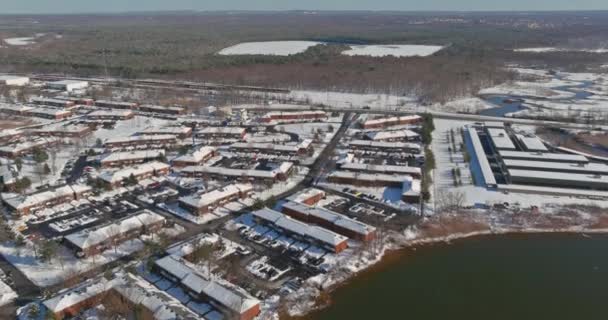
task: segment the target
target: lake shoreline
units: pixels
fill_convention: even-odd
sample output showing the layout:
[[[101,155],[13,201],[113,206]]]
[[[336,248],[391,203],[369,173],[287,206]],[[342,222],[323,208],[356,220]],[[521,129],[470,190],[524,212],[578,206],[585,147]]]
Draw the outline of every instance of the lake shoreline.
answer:
[[[597,229],[576,227],[570,227],[568,228],[549,228],[545,229],[537,228],[522,229],[514,228],[504,228],[493,230],[487,230],[475,231],[464,233],[454,233],[443,236],[414,238],[390,247],[385,250],[376,262],[369,265],[358,272],[354,273],[344,281],[340,281],[327,287],[324,287],[320,294],[314,302],[313,307],[302,314],[293,316],[286,313],[280,315],[280,319],[297,320],[314,320],[317,313],[332,305],[333,294],[339,289],[346,287],[354,281],[358,279],[375,273],[392,266],[397,262],[411,254],[411,250],[420,247],[430,246],[438,244],[450,244],[454,241],[495,236],[522,235],[565,234],[575,235],[578,234],[608,234],[608,228],[601,228]]]

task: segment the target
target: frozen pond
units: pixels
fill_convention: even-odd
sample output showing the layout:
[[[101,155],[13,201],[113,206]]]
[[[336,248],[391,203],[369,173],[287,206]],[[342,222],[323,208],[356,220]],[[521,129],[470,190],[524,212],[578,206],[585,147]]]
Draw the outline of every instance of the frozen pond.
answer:
[[[219,52],[220,55],[264,55],[285,56],[292,55],[304,52],[310,47],[320,44],[320,42],[306,41],[269,41],[265,42],[251,42],[241,43],[224,49]]]
[[[364,56],[381,57],[385,56],[406,57],[418,56],[425,57],[433,54],[443,49],[443,46],[419,45],[392,45],[351,45],[351,49],[342,52],[342,54],[352,56]]]

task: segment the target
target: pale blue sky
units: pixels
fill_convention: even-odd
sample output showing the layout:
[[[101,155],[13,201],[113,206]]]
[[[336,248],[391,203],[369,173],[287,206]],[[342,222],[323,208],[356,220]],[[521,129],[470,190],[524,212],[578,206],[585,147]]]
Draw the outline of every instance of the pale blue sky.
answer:
[[[608,0],[426,0],[422,1],[418,0],[0,0],[0,13],[10,14],[15,13],[79,13],[84,12],[95,13],[138,11],[184,10],[331,10],[392,10],[415,11],[477,11],[518,10],[522,11],[535,10],[608,10]]]

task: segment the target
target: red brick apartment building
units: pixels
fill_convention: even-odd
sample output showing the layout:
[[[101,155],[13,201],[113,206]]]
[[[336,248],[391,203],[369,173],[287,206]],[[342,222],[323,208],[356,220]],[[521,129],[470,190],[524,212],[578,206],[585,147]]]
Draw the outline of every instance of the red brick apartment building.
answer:
[[[270,122],[277,121],[275,122],[286,121],[294,121],[319,120],[323,120],[327,118],[327,114],[323,111],[301,111],[299,112],[270,112],[265,115],[262,119],[263,122]]]
[[[176,135],[139,135],[135,136],[112,138],[109,139],[104,142],[104,147],[110,149],[118,149],[130,147],[134,147],[134,148],[147,146],[170,147],[175,147],[177,140]]]
[[[191,154],[181,156],[176,158],[171,161],[172,166],[177,168],[181,168],[191,166],[199,166],[203,164],[215,156],[216,156],[216,148],[212,147],[205,146],[196,151]]]
[[[161,162],[149,162],[137,166],[125,168],[117,171],[104,171],[99,175],[99,179],[109,187],[114,188],[122,186],[126,180],[132,176],[139,181],[154,176],[165,175],[169,174],[170,166]]]
[[[4,203],[16,213],[20,215],[26,215],[37,209],[52,207],[61,204],[70,202],[74,200],[78,200],[92,192],[91,187],[84,185],[69,185],[50,191],[35,193],[23,196],[19,195],[11,198],[3,198]]]
[[[376,235],[376,228],[359,221],[350,218],[346,216],[321,207],[314,207],[301,203],[289,201],[283,205],[282,212],[287,215],[298,220],[308,223],[315,224],[344,236],[366,242],[374,239]]]

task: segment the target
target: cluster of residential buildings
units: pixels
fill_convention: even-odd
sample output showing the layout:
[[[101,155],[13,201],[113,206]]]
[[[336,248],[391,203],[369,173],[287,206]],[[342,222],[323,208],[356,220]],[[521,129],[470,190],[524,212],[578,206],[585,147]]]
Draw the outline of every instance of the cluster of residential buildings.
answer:
[[[231,180],[239,180],[243,182],[261,182],[272,183],[280,181],[284,181],[293,173],[294,165],[292,162],[282,162],[276,169],[270,170],[241,169],[207,166],[191,166],[181,169],[180,175],[185,177],[198,178],[213,179],[222,181]]]
[[[1,200],[18,215],[26,215],[43,208],[50,207],[80,199],[92,192],[92,188],[88,186],[79,184],[75,185],[68,185],[52,190],[24,195],[4,195]]]
[[[227,203],[240,199],[246,199],[253,191],[253,186],[250,184],[232,184],[207,192],[200,194],[195,194],[179,198],[179,206],[197,215],[204,215],[212,212],[217,208],[222,206]]]

